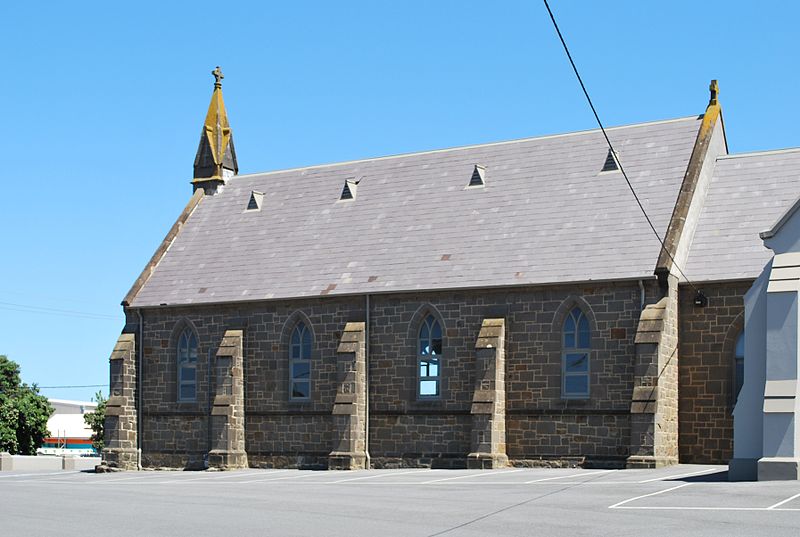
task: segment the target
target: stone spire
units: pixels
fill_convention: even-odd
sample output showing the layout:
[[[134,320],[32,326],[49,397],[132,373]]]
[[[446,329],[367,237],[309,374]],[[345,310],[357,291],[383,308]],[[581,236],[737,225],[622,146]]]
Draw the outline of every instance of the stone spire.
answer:
[[[199,145],[194,163],[194,177],[192,182],[195,189],[203,188],[207,194],[214,194],[220,186],[224,185],[227,179],[238,173],[238,165],[234,146],[232,133],[228,120],[221,89],[224,76],[221,71],[219,66],[211,73],[215,79],[214,88],[208,110],[202,130]]]

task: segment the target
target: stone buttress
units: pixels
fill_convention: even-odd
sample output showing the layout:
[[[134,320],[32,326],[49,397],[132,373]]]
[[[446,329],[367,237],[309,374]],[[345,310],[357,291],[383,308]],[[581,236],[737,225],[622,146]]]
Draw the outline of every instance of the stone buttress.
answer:
[[[246,468],[248,466],[245,448],[244,386],[243,377],[243,330],[227,330],[216,354],[214,364],[215,391],[211,413],[212,444],[208,457],[209,468],[224,469]]]
[[[368,463],[366,453],[366,388],[365,347],[366,341],[365,322],[347,322],[338,347],[337,366],[338,387],[332,411],[334,426],[334,445],[328,460],[328,469],[339,470],[364,469]]]
[[[471,407],[472,422],[471,449],[467,459],[467,467],[475,469],[504,467],[508,465],[508,458],[506,453],[505,402],[505,355],[504,351],[505,319],[484,319],[475,346],[476,355],[475,366],[475,384]]]
[[[636,358],[631,406],[631,438],[627,468],[649,468],[666,466],[678,463],[678,434],[677,409],[678,394],[677,317],[677,281],[671,281],[667,295],[656,303],[646,306],[641,314],[635,338],[635,350]]]
[[[110,358],[110,396],[107,402],[104,435],[105,446],[102,452],[102,466],[111,469],[138,470],[138,459],[136,392],[136,346],[135,335],[131,333],[124,333],[119,336]]]

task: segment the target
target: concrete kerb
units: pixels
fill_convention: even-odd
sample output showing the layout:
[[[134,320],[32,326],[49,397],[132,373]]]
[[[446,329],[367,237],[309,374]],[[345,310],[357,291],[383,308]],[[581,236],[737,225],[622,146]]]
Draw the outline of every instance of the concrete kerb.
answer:
[[[73,471],[90,470],[100,463],[100,457],[45,456],[36,456],[12,455],[6,452],[0,453],[0,472],[15,471],[47,471],[62,470]]]

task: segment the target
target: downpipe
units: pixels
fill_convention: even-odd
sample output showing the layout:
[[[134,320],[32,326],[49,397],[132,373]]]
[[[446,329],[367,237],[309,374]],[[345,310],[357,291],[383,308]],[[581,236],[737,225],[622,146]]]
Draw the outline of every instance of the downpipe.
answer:
[[[142,435],[143,429],[142,388],[143,366],[143,316],[140,309],[137,309],[139,336],[139,343],[137,347],[137,358],[136,392],[137,406],[136,410],[137,414],[137,470],[142,471]]]
[[[366,293],[365,298],[366,317],[365,315],[365,447],[366,469],[371,469],[371,458],[369,450],[369,393],[369,360],[370,338],[370,295]]]

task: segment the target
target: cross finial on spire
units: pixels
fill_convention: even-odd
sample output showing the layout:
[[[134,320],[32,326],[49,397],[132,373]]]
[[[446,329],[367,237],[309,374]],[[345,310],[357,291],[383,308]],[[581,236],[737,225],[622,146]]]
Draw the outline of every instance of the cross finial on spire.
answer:
[[[719,86],[717,80],[713,79],[710,84],[709,88],[710,92],[710,98],[709,105],[718,105],[718,100]]]
[[[221,88],[221,82],[223,78],[224,80],[224,76],[219,66],[216,66],[215,71],[214,69],[211,73],[215,78],[215,85],[214,83],[215,88]]]

